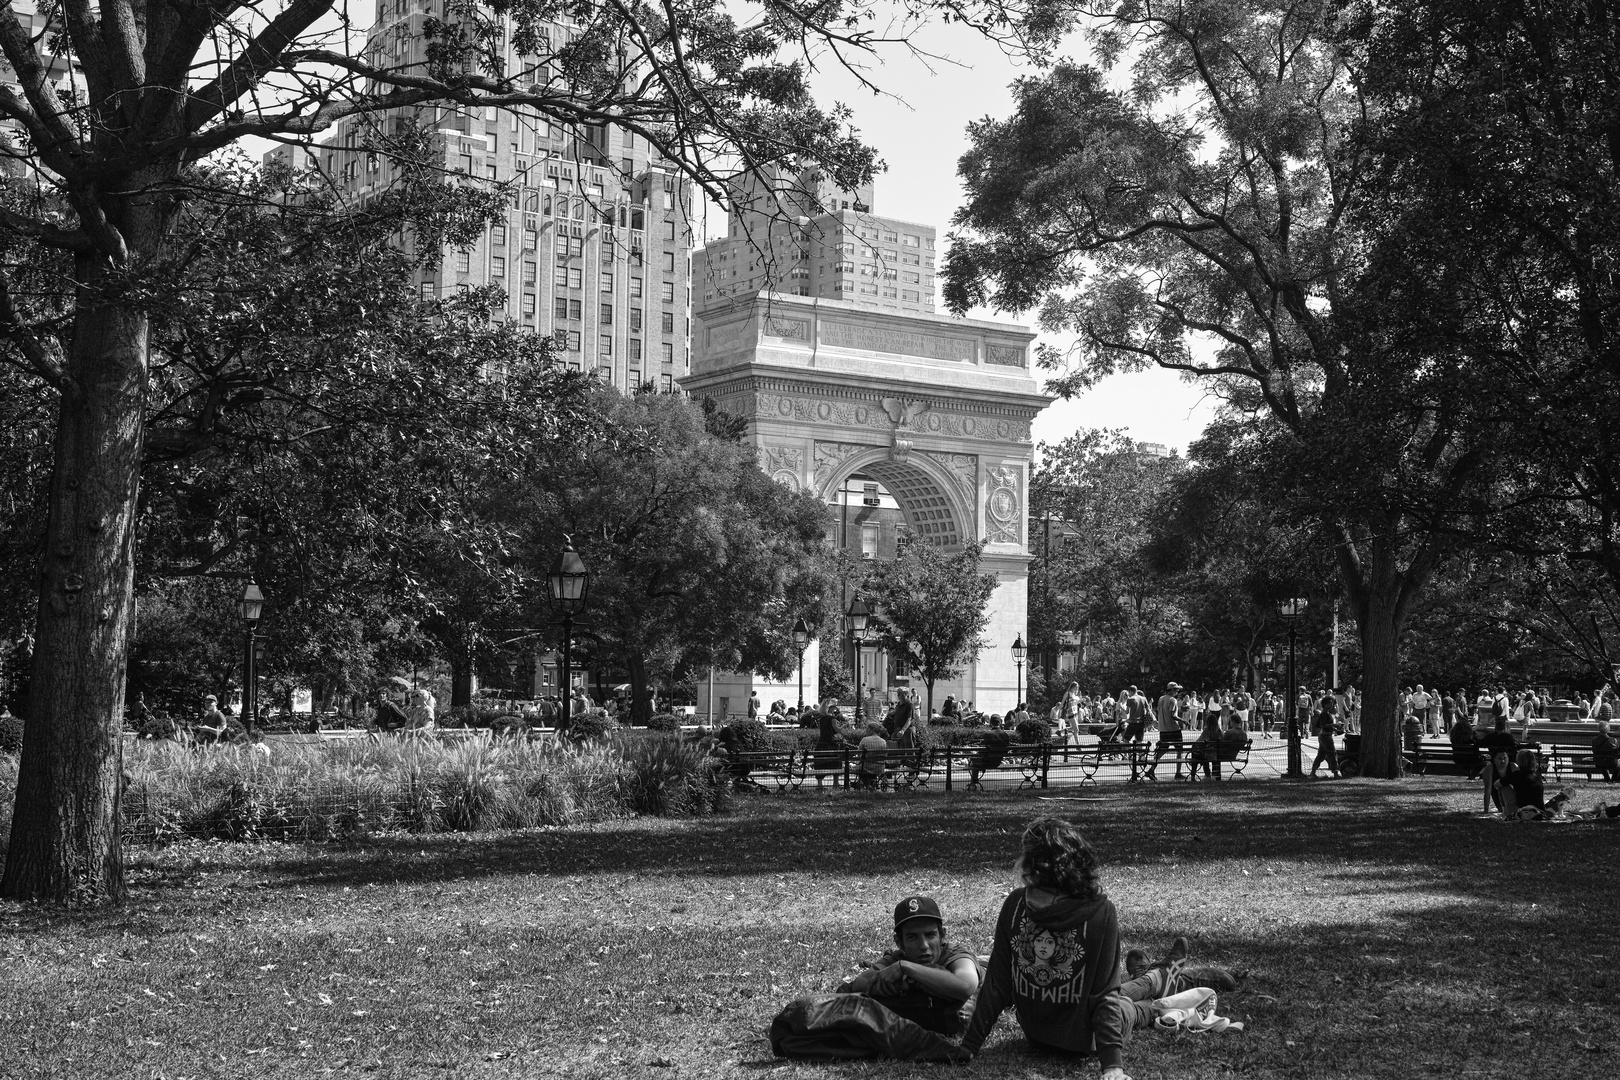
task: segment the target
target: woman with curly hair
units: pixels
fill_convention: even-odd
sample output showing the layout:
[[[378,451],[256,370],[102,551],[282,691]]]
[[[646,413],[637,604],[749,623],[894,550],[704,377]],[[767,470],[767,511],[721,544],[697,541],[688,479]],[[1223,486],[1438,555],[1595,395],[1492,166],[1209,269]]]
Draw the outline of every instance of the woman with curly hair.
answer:
[[[1187,942],[1179,937],[1166,960],[1148,969],[1133,951],[1130,982],[1121,985],[1117,910],[1101,888],[1096,854],[1073,826],[1053,816],[1032,820],[1024,832],[1018,869],[1025,884],[1008,895],[998,918],[990,960],[962,1046],[975,1055],[1003,1011],[1011,1004],[1027,1039],[1043,1049],[1099,1055],[1103,1080],[1128,1080],[1123,1069],[1123,1047],[1135,1028],[1153,1025],[1172,1003],[1164,999],[1196,986],[1230,989],[1237,985],[1230,974],[1217,968],[1182,971]],[[1200,998],[1213,1011],[1214,995]]]

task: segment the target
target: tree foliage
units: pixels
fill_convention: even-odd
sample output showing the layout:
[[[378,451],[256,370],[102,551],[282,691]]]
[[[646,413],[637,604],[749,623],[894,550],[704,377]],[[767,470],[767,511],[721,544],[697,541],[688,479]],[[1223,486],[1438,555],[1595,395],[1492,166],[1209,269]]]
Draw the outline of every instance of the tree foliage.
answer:
[[[996,574],[979,573],[983,544],[969,544],[950,554],[924,539],[909,533],[900,536],[895,559],[874,564],[866,581],[880,644],[900,670],[914,670],[926,683],[928,716],[932,714],[934,684],[940,679],[957,677],[984,647],[982,633],[989,620],[986,606],[997,585]]]
[[[637,718],[646,721],[648,684],[654,673],[678,680],[699,669],[753,670],[786,679],[798,661],[790,630],[797,616],[817,625],[824,621],[823,597],[831,595],[827,511],[812,495],[788,491],[760,471],[753,448],[709,433],[704,409],[678,395],[642,394],[627,397],[603,388],[592,399],[603,421],[591,431],[533,447],[524,480],[534,495],[527,503],[527,549],[536,574],[543,575],[567,534],[592,574],[587,612],[580,622],[593,659],[628,671]],[[531,592],[531,611],[542,618],[543,602]]]
[[[1355,213],[1369,197],[1366,163],[1348,141],[1354,126],[1382,109],[1359,81],[1356,49],[1344,41],[1337,2],[1126,2],[1039,6],[1044,23],[1030,29],[1048,43],[1070,30],[1083,31],[1101,66],[1060,63],[1015,85],[1013,116],[976,122],[958,170],[969,192],[947,262],[946,299],[955,311],[986,302],[1017,311],[1038,305],[1044,328],[1076,337],[1072,353],[1043,352],[1061,393],[1080,392],[1113,372],[1154,364],[1205,380],[1235,414],[1264,416],[1269,466],[1293,478],[1292,500],[1316,518],[1335,553],[1367,661],[1364,772],[1377,777],[1399,775],[1396,700],[1398,645],[1405,618],[1424,584],[1454,547],[1455,518],[1488,483],[1498,420],[1479,406],[1463,357],[1410,347],[1407,322],[1391,317],[1364,284],[1381,236]]]

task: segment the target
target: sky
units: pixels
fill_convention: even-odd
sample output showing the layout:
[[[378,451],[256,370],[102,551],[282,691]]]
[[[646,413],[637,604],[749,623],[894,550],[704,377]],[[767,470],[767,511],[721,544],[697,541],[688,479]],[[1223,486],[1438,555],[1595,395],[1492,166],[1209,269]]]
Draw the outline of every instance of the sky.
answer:
[[[1011,112],[1010,83],[1031,69],[1018,67],[995,46],[963,26],[930,24],[912,39],[934,59],[913,58],[890,46],[883,62],[869,64],[866,76],[888,93],[878,97],[836,66],[824,66],[813,83],[824,107],[839,101],[854,110],[853,124],[888,166],[875,183],[874,213],[937,226],[943,246],[950,219],[964,196],[955,172],[957,159],[967,149],[966,124],[986,116],[1003,118]],[[1155,369],[1147,372],[1114,376],[1076,400],[1054,402],[1034,422],[1035,441],[1054,443],[1082,428],[1118,428],[1137,441],[1164,444],[1184,453],[1214,413],[1201,388],[1184,382],[1179,374]],[[1003,320],[1033,327],[1033,316],[975,310],[971,317]],[[707,231],[716,236],[725,232],[724,216],[711,208]],[[1062,346],[1064,338],[1042,338]]]

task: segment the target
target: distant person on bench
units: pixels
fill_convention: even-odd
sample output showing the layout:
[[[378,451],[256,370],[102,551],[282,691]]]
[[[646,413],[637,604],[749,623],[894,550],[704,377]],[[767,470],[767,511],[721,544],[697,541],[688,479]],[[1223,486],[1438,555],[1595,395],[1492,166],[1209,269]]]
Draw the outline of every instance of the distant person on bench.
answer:
[[[1598,733],[1592,743],[1593,765],[1606,782],[1620,782],[1620,745],[1610,733],[1610,723],[1606,720],[1600,720],[1597,725]]]

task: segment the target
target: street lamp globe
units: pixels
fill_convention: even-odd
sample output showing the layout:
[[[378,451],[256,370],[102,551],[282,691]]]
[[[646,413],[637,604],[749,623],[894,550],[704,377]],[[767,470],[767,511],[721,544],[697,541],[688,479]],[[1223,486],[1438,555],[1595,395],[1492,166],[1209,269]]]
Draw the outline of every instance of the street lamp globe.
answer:
[[[588,593],[589,573],[571,542],[565,542],[565,546],[558,556],[548,576],[549,595],[556,608],[565,615],[576,614],[584,608]]]
[[[801,617],[795,622],[792,632],[792,636],[795,647],[801,651],[807,647],[811,636],[810,628],[805,619]]]
[[[1022,662],[1025,658],[1027,653],[1027,649],[1020,634],[1016,637],[1011,649],[1015,661]]]
[[[1263,665],[1269,669],[1274,662],[1275,658],[1275,653],[1271,645],[1268,642],[1263,648],[1260,657]]]
[[[265,598],[255,581],[250,578],[238,607],[239,611],[244,620],[251,624],[259,621],[262,616]]]
[[[850,632],[857,637],[863,636],[866,630],[870,616],[870,610],[861,596],[857,594],[852,601],[846,613]]]

